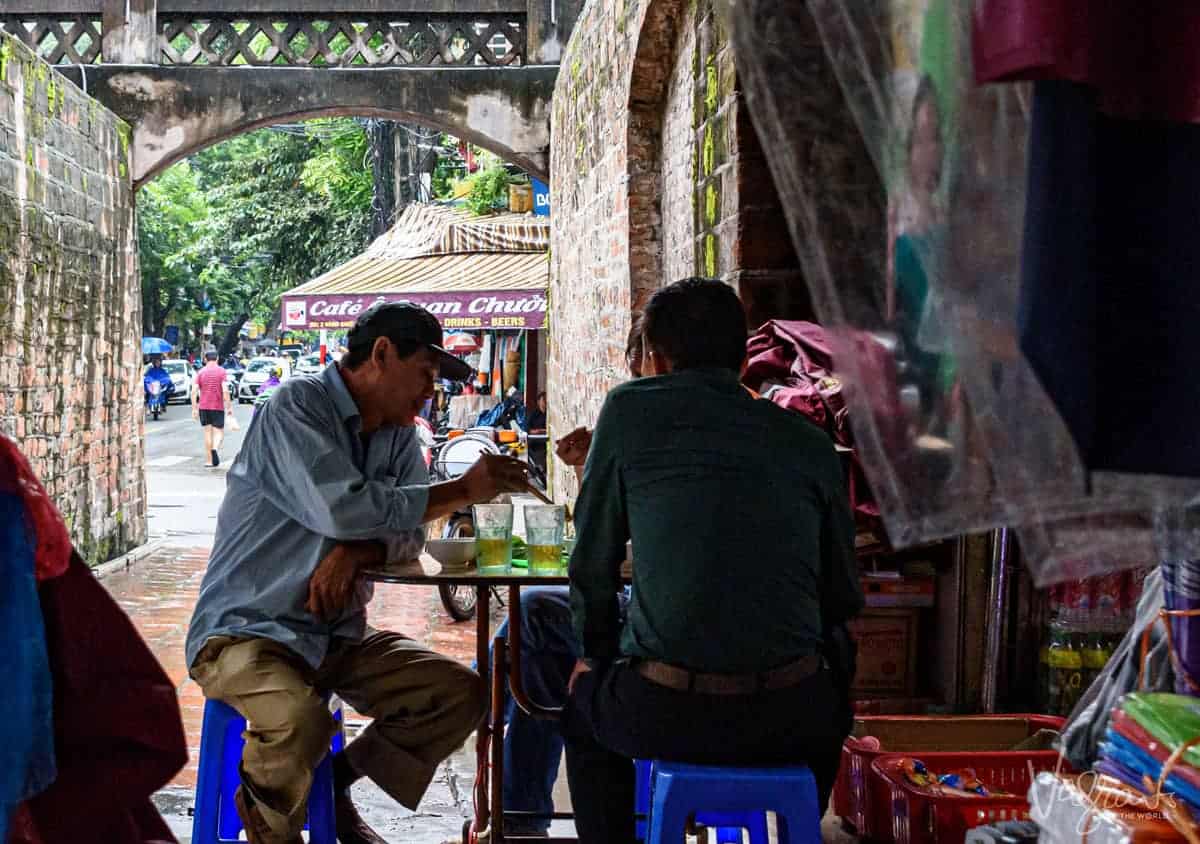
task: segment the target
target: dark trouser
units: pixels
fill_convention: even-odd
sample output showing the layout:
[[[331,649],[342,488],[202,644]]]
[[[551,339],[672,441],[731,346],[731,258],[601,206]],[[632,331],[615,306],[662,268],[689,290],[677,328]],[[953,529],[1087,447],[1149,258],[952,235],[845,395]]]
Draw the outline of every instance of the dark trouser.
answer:
[[[687,762],[697,764],[737,766],[808,764],[816,779],[820,804],[826,806],[836,777],[844,733],[830,673],[825,669],[791,688],[748,695],[708,695],[677,691],[657,685],[637,674],[630,662],[622,660],[580,676],[569,699],[562,728],[566,739],[567,768],[577,831],[582,844],[623,844],[634,841],[634,758]]]

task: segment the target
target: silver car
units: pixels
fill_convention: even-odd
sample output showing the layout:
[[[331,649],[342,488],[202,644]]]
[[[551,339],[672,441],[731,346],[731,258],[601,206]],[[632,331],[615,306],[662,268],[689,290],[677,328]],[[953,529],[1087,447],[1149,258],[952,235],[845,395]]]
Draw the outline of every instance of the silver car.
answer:
[[[171,379],[174,390],[170,400],[179,403],[189,403],[191,399],[192,379],[192,370],[187,360],[172,359],[163,361],[162,366]]]
[[[268,379],[272,370],[276,368],[281,370],[280,381],[286,381],[290,374],[290,363],[286,358],[266,357],[255,357],[248,363],[238,387],[237,397],[240,404],[253,402],[258,395],[260,388]]]

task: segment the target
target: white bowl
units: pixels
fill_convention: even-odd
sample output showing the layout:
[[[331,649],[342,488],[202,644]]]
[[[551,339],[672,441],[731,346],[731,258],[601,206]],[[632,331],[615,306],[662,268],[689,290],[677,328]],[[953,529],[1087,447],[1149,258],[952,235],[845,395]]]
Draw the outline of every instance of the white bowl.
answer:
[[[456,569],[465,568],[476,557],[475,540],[472,536],[442,539],[427,539],[425,545],[426,551],[442,565],[443,569]]]

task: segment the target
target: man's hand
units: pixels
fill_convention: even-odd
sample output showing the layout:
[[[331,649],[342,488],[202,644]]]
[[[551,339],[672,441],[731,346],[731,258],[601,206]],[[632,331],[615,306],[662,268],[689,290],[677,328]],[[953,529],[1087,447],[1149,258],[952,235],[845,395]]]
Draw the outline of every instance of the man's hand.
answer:
[[[310,579],[309,594],[306,609],[319,618],[329,621],[336,619],[344,610],[353,596],[358,574],[362,568],[383,563],[386,555],[384,545],[373,541],[339,543],[323,558]]]
[[[525,490],[527,486],[527,464],[510,456],[491,454],[485,454],[461,477],[468,497],[474,503],[488,502],[503,492],[517,492]]]
[[[194,404],[192,406],[192,415],[193,419],[199,419],[199,410],[198,405]]]
[[[568,683],[568,694],[573,693],[577,679],[583,674],[593,670],[586,660],[582,659],[578,659],[570,676]]]
[[[593,436],[592,431],[584,427],[579,427],[556,441],[555,455],[567,465],[574,466],[581,466],[585,464]]]

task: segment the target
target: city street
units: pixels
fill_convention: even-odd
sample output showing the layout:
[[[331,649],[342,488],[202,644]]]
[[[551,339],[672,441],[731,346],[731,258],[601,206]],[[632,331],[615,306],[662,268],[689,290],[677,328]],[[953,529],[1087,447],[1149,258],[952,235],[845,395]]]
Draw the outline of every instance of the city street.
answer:
[[[252,406],[234,404],[234,413],[241,427],[238,432],[227,431],[221,453],[221,465],[214,470],[207,465],[201,426],[192,416],[189,405],[171,404],[166,414],[155,420],[148,416],[145,423],[145,437],[148,494],[148,528],[151,541],[167,538],[181,542],[192,536],[198,542],[210,542],[215,528],[216,516],[225,487],[225,472],[240,449],[245,432],[250,423]]]

